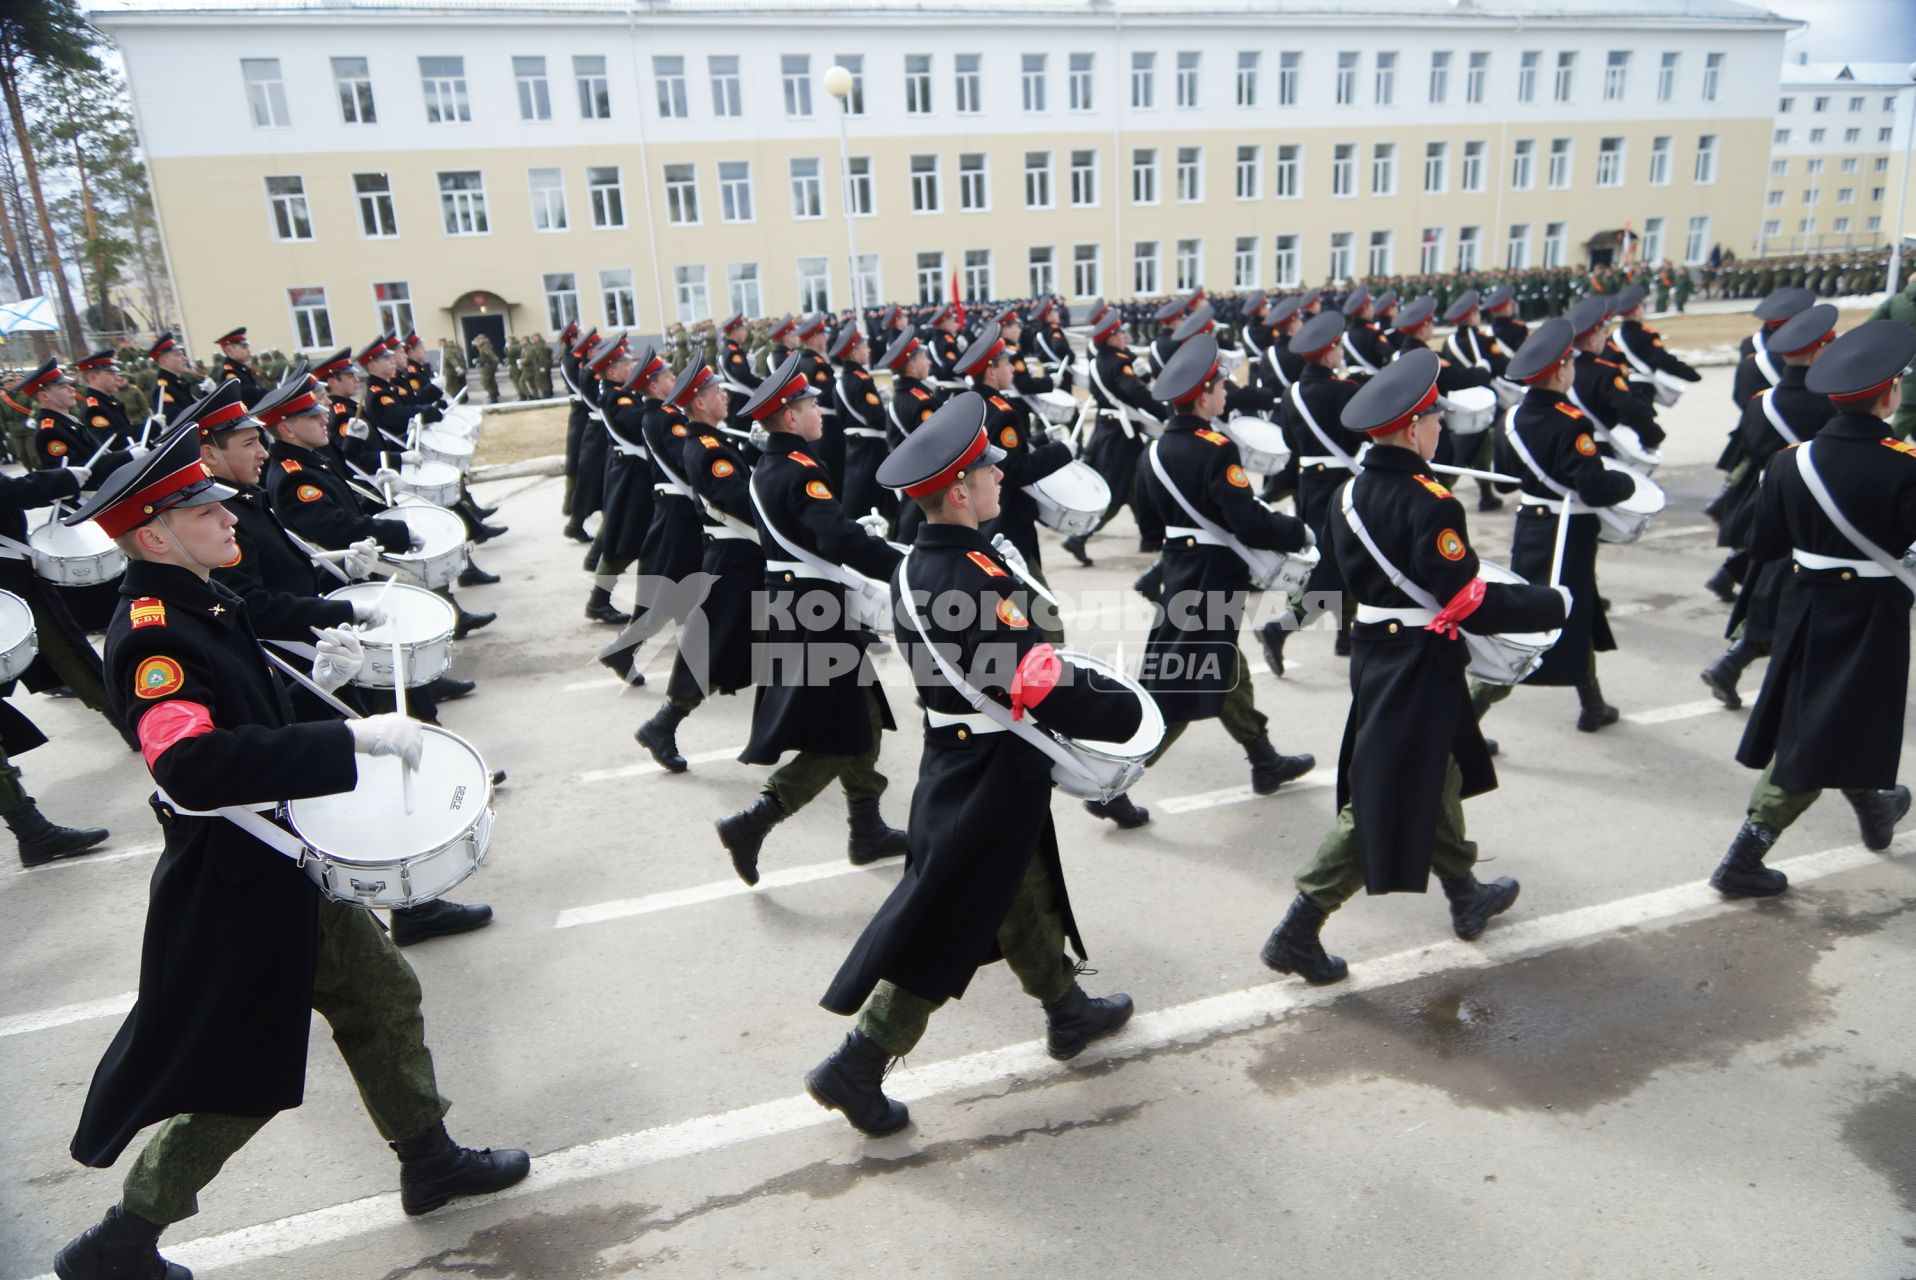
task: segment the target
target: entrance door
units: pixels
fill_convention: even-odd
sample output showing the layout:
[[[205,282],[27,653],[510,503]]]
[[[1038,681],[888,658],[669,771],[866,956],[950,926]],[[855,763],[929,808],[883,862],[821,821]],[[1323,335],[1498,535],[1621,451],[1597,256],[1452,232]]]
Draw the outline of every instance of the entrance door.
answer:
[[[483,332],[488,338],[495,354],[503,360],[506,338],[506,324],[504,315],[491,314],[466,315],[460,318],[461,332],[469,364],[476,355],[474,339]]]
[[[1604,247],[1593,247],[1589,249],[1590,264],[1592,268],[1608,266],[1612,264],[1616,250],[1610,246]]]

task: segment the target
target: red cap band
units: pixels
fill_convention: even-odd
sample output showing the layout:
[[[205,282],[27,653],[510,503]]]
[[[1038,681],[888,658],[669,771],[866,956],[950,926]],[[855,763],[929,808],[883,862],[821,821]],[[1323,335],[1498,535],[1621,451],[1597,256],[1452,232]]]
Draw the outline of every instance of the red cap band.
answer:
[[[1000,337],[973,368],[972,377],[982,376],[996,358],[1007,350],[1005,341]]]
[[[1839,394],[1831,393],[1828,398],[1835,404],[1844,405],[1870,404],[1890,389],[1900,373],[1882,382],[1858,392]]]
[[[895,369],[899,369],[909,357],[922,348],[922,343],[914,336],[904,348],[900,355],[891,362],[888,367]]]
[[[1193,403],[1200,398],[1212,385],[1218,374],[1220,366],[1219,362],[1214,360],[1207,374],[1189,391],[1182,396],[1175,399],[1171,402],[1180,405]]]
[[[200,460],[196,459],[187,465],[120,499],[94,516],[94,520],[109,537],[117,537],[145,522],[156,513],[155,506],[166,498],[192,485],[211,478],[211,473]]]
[[[701,389],[712,381],[715,376],[709,366],[701,366],[700,370],[694,377],[692,381],[681,394],[670,401],[673,406],[681,406],[685,404]]]
[[[924,480],[905,487],[906,495],[917,499],[940,491],[958,482],[968,467],[984,454],[988,446],[988,440],[982,425],[973,441],[957,459],[938,473]]]
[[[763,421],[785,407],[795,397],[810,387],[810,381],[802,375],[792,379],[780,392],[755,410],[752,415],[754,421]]]
[[[57,365],[39,377],[26,380],[19,384],[16,389],[21,395],[34,396],[41,390],[61,379],[62,374]]]
[[[1804,354],[1818,349],[1832,342],[1836,336],[1833,328],[1811,342],[1801,347],[1789,350],[1772,345],[1769,349],[1781,355],[1787,356]]]
[[[292,398],[257,415],[262,423],[270,427],[276,425],[288,417],[315,410],[318,406],[318,396],[309,389]],[[232,407],[236,412],[226,418],[242,416],[246,413],[244,404],[237,404]],[[202,430],[208,426],[209,419],[201,419]]]
[[[1391,434],[1406,428],[1420,416],[1426,413],[1436,402],[1439,397],[1439,390],[1434,382],[1429,390],[1410,411],[1392,420],[1369,429],[1367,433],[1372,436],[1381,436]]]

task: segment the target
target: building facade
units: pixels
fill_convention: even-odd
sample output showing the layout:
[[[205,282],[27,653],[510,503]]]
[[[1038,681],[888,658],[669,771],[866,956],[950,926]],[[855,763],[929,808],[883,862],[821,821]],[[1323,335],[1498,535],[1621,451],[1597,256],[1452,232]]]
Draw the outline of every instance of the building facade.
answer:
[[[262,345],[318,350],[411,324],[427,337],[554,330],[567,320],[654,333],[671,320],[849,305],[855,236],[861,301],[967,297],[1150,295],[1187,288],[1272,288],[1353,276],[1488,266],[1580,265],[1631,229],[1645,257],[1697,262],[1717,243],[1746,253],[1759,236],[1787,21],[1729,0],[1352,0],[1338,8],[1283,0],[985,0],[951,7],[879,0],[801,11],[738,0],[652,0],[648,3],[246,4],[160,2],[92,15],[122,49],[189,340],[246,322]],[[824,86],[833,65],[852,72],[843,108]]]
[[[1759,232],[1762,251],[1771,254],[1833,252],[1884,245],[1896,232],[1898,202],[1904,199],[1911,140],[1911,110],[1916,98],[1907,63],[1790,63],[1783,68],[1774,126],[1763,222]]]

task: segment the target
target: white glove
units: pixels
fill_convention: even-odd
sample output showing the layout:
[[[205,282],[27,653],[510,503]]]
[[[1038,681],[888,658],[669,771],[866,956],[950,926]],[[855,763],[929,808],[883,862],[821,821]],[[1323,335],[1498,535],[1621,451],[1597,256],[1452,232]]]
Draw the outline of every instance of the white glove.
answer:
[[[381,467],[371,474],[370,480],[376,486],[382,489],[395,486],[399,483],[400,477],[396,471],[386,467]]]
[[[993,536],[991,544],[1000,557],[1009,565],[1018,577],[1028,580],[1030,575],[1028,567],[1020,551],[1001,533]]]
[[[312,671],[313,682],[330,693],[358,675],[364,663],[364,652],[358,635],[338,628],[311,628],[318,641]]]
[[[364,418],[357,418],[350,421],[345,428],[345,433],[353,438],[360,440],[367,440],[370,435],[370,425]]]
[[[419,533],[408,530],[409,550],[416,551],[423,549],[426,544],[425,538]]]
[[[855,522],[863,528],[870,536],[883,539],[889,536],[889,523],[884,516],[874,511],[856,518]]]
[[[1046,422],[1044,430],[1049,443],[1069,443],[1075,436],[1075,423],[1068,423]]]
[[[423,731],[419,721],[397,713],[385,713],[346,721],[353,734],[355,752],[372,756],[397,756],[410,768],[418,769],[423,754]]]
[[[350,577],[357,579],[368,577],[378,562],[380,549],[376,539],[366,538],[350,544],[342,566]]]
[[[90,479],[91,469],[83,465],[71,465],[65,469],[76,478],[76,492],[84,490]]]
[[[350,603],[354,614],[354,623],[359,626],[369,628],[376,628],[386,625],[389,619],[384,610],[377,605],[368,601],[355,600]]]
[[[412,449],[400,451],[399,457],[402,464],[415,465],[422,461],[424,457],[422,452]]]
[[[129,443],[127,451],[132,459],[139,459],[152,452],[152,446],[135,441]]]

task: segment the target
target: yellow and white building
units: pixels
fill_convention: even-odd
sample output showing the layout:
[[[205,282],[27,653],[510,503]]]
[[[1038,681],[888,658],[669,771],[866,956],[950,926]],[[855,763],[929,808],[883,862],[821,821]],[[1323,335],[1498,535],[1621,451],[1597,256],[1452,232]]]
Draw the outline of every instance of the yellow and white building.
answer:
[[[1770,254],[1835,252],[1884,246],[1896,231],[1896,205],[1905,195],[1911,143],[1911,112],[1916,95],[1908,63],[1789,63],[1782,69],[1760,238],[1762,250]]]

